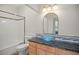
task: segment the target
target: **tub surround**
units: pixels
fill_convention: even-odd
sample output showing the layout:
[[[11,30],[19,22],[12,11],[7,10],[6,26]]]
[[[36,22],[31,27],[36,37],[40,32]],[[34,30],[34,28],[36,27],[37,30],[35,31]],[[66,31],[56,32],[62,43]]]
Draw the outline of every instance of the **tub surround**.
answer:
[[[68,51],[76,52],[74,53],[79,54],[79,44],[77,43],[71,43],[62,41],[56,40],[53,42],[47,42],[39,38],[35,37],[31,38],[33,39],[29,39],[29,42],[33,42],[34,43],[43,45],[48,46],[52,48],[54,48],[58,49],[62,51],[61,49],[63,49]],[[71,52],[69,53],[73,54]],[[55,51],[57,51],[56,49]],[[41,47],[41,46],[40,45],[40,47]],[[37,49],[36,48],[36,50],[37,50]],[[36,53],[37,53],[37,52],[36,51]],[[61,52],[60,53],[61,55]],[[52,53],[51,52],[51,54],[52,54]],[[55,54],[56,54],[56,53],[55,52]]]

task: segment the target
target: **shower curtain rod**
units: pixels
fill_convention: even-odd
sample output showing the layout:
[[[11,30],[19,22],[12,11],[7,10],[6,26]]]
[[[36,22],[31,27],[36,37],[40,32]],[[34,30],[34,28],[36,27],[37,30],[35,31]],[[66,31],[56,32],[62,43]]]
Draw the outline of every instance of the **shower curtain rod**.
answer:
[[[0,16],[0,18],[2,18],[14,20],[21,20],[23,19],[18,19],[10,18],[2,16]]]
[[[1,12],[3,12],[8,14],[13,15],[20,17],[22,17],[24,19],[26,17],[19,15],[18,15],[8,12],[1,10],[0,11]],[[0,17],[1,18],[3,18],[15,20],[23,20],[21,19],[16,19],[7,17],[1,16]]]

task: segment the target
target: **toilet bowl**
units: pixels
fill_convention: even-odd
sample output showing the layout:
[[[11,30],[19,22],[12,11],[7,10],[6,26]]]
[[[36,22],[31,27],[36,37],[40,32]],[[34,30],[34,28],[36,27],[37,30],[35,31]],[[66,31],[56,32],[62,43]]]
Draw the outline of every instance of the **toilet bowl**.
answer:
[[[19,55],[25,55],[29,52],[28,51],[27,49],[29,44],[21,44],[17,46],[16,49],[16,53]]]

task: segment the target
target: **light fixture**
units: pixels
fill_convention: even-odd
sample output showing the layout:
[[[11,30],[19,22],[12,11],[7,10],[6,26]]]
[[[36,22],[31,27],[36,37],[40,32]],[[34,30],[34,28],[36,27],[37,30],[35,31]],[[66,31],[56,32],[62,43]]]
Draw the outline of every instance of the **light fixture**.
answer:
[[[52,7],[48,7],[47,10],[50,11],[52,10]]]
[[[47,12],[52,11],[52,7],[46,7],[48,8],[43,8],[43,12]]]
[[[42,11],[43,13],[44,14],[54,12],[54,9],[57,9],[57,6],[55,5],[49,5],[45,7],[44,7]]]

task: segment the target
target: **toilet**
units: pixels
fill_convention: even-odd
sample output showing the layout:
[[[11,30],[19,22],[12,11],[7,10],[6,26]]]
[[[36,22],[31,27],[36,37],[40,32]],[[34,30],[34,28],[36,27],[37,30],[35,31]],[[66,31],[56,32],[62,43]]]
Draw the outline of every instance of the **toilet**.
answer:
[[[21,44],[17,46],[16,49],[16,54],[19,55],[27,55],[28,53],[28,49],[27,51],[28,47],[29,44]]]

